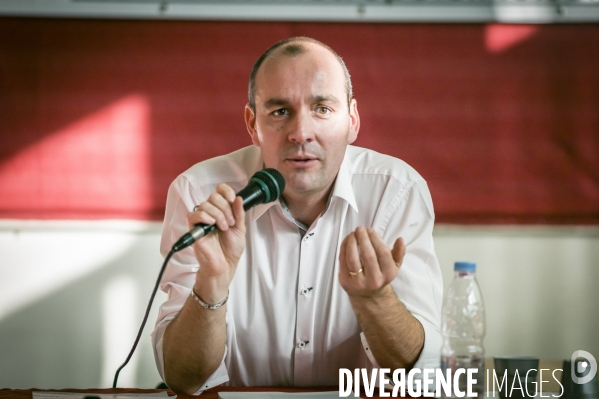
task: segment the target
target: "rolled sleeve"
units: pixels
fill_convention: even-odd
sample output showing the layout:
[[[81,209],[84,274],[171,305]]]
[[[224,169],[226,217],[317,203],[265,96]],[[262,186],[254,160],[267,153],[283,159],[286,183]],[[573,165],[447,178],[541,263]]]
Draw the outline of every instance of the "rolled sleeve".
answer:
[[[152,335],[152,344],[153,342],[155,360],[158,371],[164,382],[165,381],[164,372],[163,347],[163,337],[167,326],[174,318],[174,316],[166,318],[159,323],[157,325]],[[224,383],[228,382],[229,378],[225,364],[225,360],[227,352],[227,348],[225,346],[225,352],[218,368],[206,381],[199,390],[195,392],[194,395],[198,395],[206,390]]]
[[[440,332],[437,327],[419,315],[413,315],[422,325],[424,332],[424,344],[419,357],[414,366],[414,368],[424,369],[427,368],[438,368],[440,364],[440,351],[442,343],[442,338]]]

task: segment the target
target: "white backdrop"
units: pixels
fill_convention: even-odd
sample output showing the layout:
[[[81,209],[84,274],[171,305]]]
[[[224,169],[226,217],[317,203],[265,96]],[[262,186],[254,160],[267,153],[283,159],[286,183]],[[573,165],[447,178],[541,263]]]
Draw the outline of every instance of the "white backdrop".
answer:
[[[125,221],[22,221],[0,220],[0,388],[86,388],[111,386],[115,369],[124,361],[135,336],[162,261],[158,251],[160,223]],[[435,244],[446,286],[452,277],[452,264],[458,259],[478,262],[478,276],[487,309],[487,336],[485,342],[487,356],[516,354],[537,356],[546,359],[566,359],[576,350],[584,349],[599,359],[599,227],[487,227],[438,225],[435,230]],[[160,291],[138,350],[118,381],[120,387],[153,387],[161,381],[155,367],[149,337],[155,320],[157,307],[165,298]]]

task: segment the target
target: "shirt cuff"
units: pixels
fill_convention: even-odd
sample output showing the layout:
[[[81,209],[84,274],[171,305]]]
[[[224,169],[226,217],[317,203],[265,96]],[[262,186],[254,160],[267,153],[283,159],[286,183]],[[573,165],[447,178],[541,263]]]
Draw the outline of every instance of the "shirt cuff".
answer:
[[[152,334],[152,338],[155,360],[158,371],[163,381],[165,381],[164,375],[163,340],[164,333],[168,325],[175,317],[175,315],[167,317],[157,324]],[[228,373],[225,364],[225,360],[227,353],[227,348],[225,345],[225,352],[218,368],[194,394],[195,395],[200,395],[203,391],[224,383],[229,381]]]
[[[373,368],[380,368],[380,367],[369,347],[369,345],[364,333],[362,331],[360,334],[361,342],[365,351],[367,357],[371,364]]]
[[[229,381],[228,373],[225,364],[225,360],[227,349],[225,346],[225,352],[222,361],[217,369],[199,389],[192,395],[200,395],[203,391],[222,384]]]
[[[423,369],[428,368],[432,369],[440,367],[440,352],[442,344],[442,339],[441,334],[437,327],[430,322],[418,315],[413,315],[422,325],[424,332],[424,344],[420,355],[413,368]]]
[[[423,392],[435,392],[435,379],[424,379],[423,369],[436,369],[440,367],[440,353],[442,342],[441,332],[431,323],[425,319],[417,315],[413,315],[421,324],[424,331],[424,344],[419,358],[414,365],[414,368],[420,369],[419,378],[421,382]],[[430,381],[427,388],[424,387],[425,381]]]

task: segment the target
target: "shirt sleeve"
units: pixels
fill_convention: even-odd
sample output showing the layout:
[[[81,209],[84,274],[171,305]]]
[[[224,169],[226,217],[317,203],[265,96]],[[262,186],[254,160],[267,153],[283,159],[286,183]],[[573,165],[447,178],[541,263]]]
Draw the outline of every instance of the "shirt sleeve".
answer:
[[[166,268],[160,283],[160,289],[167,294],[167,300],[161,305],[155,327],[151,336],[155,359],[158,371],[164,382],[163,337],[167,326],[176,316],[189,296],[195,280],[195,276],[199,266],[192,248],[188,247],[174,254]],[[170,186],[168,194],[160,248],[162,256],[166,256],[178,238],[188,231],[186,215],[196,205],[200,203],[203,196],[195,192],[184,176],[179,176]],[[198,394],[204,390],[223,383],[229,380],[223,357],[220,365],[196,394]],[[227,352],[225,347],[225,357]]]
[[[437,258],[435,253],[432,234],[434,222],[434,214],[431,196],[425,181],[420,178],[402,185],[385,213],[388,217],[376,228],[391,248],[398,237],[403,237],[407,250],[398,275],[391,285],[397,296],[411,313],[422,325],[424,332],[424,345],[420,355],[414,367],[419,369],[430,368],[438,368],[440,363],[441,335],[440,331],[441,321],[441,309],[443,290],[442,276]]]

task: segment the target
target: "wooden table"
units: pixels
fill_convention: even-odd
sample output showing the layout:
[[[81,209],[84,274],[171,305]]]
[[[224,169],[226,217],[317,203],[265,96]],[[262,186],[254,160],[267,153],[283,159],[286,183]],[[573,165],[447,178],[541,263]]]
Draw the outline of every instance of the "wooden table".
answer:
[[[223,386],[216,387],[206,391],[199,396],[194,397],[185,395],[178,395],[177,399],[188,399],[192,398],[205,399],[218,399],[218,392],[229,391],[255,392],[266,391],[293,392],[309,392],[337,390],[338,387],[295,388],[279,387],[228,387]],[[170,397],[176,394],[169,390],[147,389],[136,389],[118,388],[116,389],[72,389],[48,390],[48,391],[71,392],[77,392],[95,394],[113,394],[142,393],[149,393],[166,392]],[[42,389],[13,390],[9,389],[0,389],[0,399],[32,399],[32,392],[37,391]],[[379,396],[374,396],[373,399],[379,399]],[[362,398],[366,397],[362,393]],[[353,394],[350,398],[354,398]],[[374,392],[378,393],[378,390]]]

